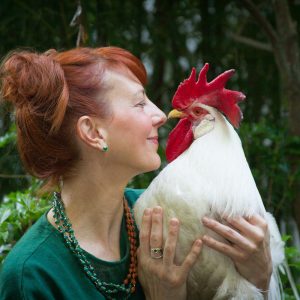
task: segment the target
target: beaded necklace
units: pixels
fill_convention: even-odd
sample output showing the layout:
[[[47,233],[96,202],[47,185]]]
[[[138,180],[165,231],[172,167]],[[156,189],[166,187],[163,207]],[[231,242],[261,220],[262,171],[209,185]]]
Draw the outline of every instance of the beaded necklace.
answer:
[[[137,248],[136,241],[136,236],[133,217],[125,197],[124,198],[124,212],[126,220],[126,225],[130,246],[130,264],[128,273],[122,284],[109,283],[100,281],[91,263],[87,258],[79,244],[74,234],[74,231],[70,222],[65,212],[65,209],[60,193],[54,193],[53,202],[54,217],[58,230],[62,235],[67,246],[77,258],[82,266],[84,271],[87,276],[101,293],[104,294],[107,299],[121,299],[119,294],[123,294],[122,299],[128,299],[132,293],[134,293],[136,288],[137,266],[137,259],[136,252]]]

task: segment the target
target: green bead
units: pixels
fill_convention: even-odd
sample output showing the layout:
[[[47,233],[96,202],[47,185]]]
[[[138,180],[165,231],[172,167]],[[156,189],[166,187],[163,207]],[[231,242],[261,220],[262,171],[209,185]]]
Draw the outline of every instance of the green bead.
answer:
[[[58,226],[58,229],[62,235],[64,239],[67,248],[69,248],[83,266],[83,270],[87,276],[94,284],[97,289],[101,292],[105,294],[107,299],[119,299],[120,297],[116,298],[108,295],[121,292],[126,294],[121,299],[128,299],[131,294],[131,283],[128,289],[126,289],[124,284],[119,285],[119,284],[110,283],[102,282],[98,279],[94,269],[90,262],[86,257],[83,251],[80,247],[76,238],[73,231],[72,225],[65,213],[65,209],[59,193],[54,193],[53,204],[54,215],[53,215],[55,222]],[[106,145],[103,149],[105,153],[108,149]]]

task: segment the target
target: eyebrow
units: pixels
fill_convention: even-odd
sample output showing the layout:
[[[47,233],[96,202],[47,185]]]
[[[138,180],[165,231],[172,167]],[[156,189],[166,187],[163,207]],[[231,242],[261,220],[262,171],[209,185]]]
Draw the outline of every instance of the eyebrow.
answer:
[[[146,90],[142,89],[140,90],[135,93],[134,92],[134,96],[137,96],[142,93],[144,97],[145,93],[145,91]]]

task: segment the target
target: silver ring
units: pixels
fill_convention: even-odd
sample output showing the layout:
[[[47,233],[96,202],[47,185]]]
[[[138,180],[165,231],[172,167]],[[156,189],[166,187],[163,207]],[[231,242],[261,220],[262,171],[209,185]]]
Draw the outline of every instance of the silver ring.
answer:
[[[155,259],[159,259],[163,257],[163,249],[161,248],[151,248],[151,258]]]

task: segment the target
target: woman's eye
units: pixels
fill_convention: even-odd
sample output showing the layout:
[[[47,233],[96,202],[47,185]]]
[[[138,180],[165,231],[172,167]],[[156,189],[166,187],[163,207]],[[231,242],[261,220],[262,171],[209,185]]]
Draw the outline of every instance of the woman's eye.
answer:
[[[144,101],[142,101],[137,104],[135,105],[139,107],[144,107],[146,104],[146,102]]]

